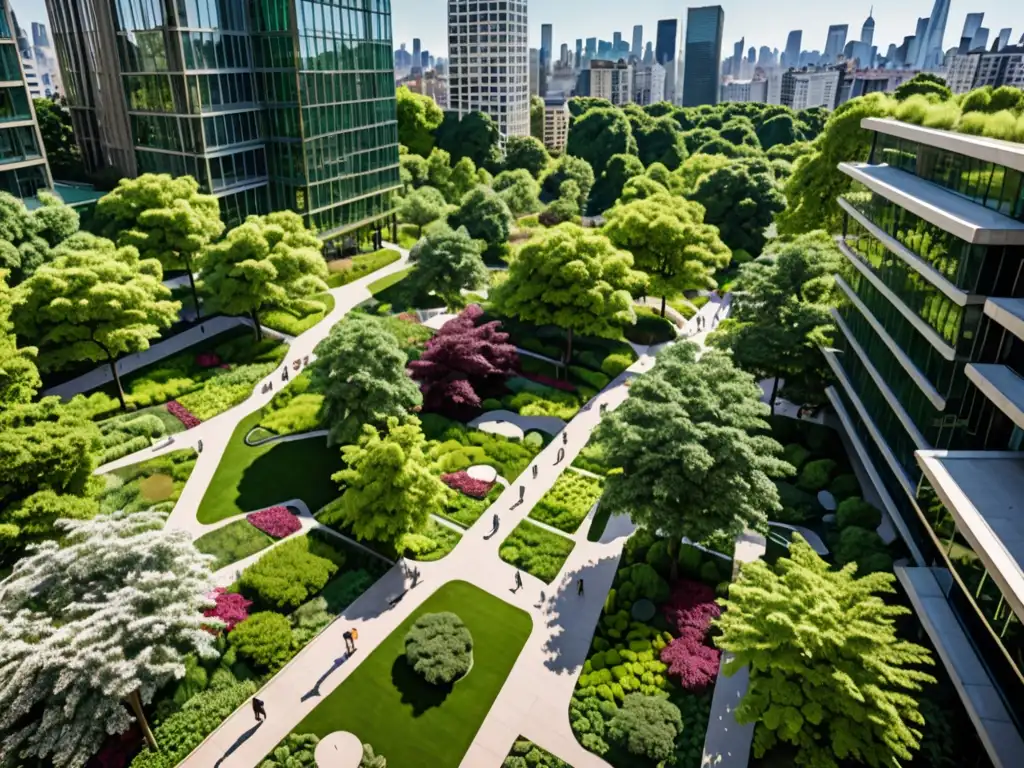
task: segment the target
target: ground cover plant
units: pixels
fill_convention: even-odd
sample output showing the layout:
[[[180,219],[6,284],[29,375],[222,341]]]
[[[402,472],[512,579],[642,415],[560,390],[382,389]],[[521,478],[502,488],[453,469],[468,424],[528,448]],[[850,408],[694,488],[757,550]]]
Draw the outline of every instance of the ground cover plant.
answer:
[[[499,554],[502,560],[550,584],[557,576],[569,555],[574,547],[574,542],[570,539],[546,530],[523,519],[501,544]]]
[[[152,508],[161,511],[170,511],[179,497],[194,467],[197,456],[195,451],[188,449],[170,452],[148,460],[112,471],[101,476],[103,488],[98,497],[101,512],[107,513],[122,510],[134,512]]]
[[[439,515],[465,528],[472,526],[486,510],[490,505],[494,503],[504,490],[504,487],[496,483],[485,498],[479,499],[456,492],[450,494],[443,511]]]
[[[546,751],[527,739],[520,736],[515,741],[509,753],[502,763],[501,768],[571,768],[568,764]]]
[[[467,469],[475,464],[485,464],[494,467],[499,475],[510,481],[519,476],[542,448],[533,441],[514,441],[502,436],[475,430],[457,421],[435,414],[422,414],[421,423],[425,436],[436,443],[428,446],[428,455],[437,473],[449,473]]]
[[[461,539],[461,535],[451,528],[431,518],[421,531],[405,535],[400,543],[402,553],[406,558],[421,562],[429,562],[440,560],[452,551]]]
[[[322,700],[312,712],[294,728],[296,733],[311,733],[321,737],[338,729],[353,732],[363,741],[387,746],[387,768],[419,768],[427,764],[435,768],[457,768],[511,669],[531,629],[530,615],[462,581],[444,584],[364,659],[346,680]],[[405,635],[421,615],[446,611],[457,612],[474,639],[472,672],[449,690],[426,683],[405,659]]]
[[[321,293],[305,299],[296,300],[293,306],[288,308],[273,308],[262,313],[260,317],[262,324],[266,327],[291,336],[297,336],[315,325],[333,310],[335,306],[335,299],[330,293]]]
[[[602,493],[602,484],[600,480],[572,472],[566,472],[559,476],[555,483],[534,507],[528,517],[571,534],[576,531]]]
[[[211,570],[217,570],[254,554],[270,546],[274,542],[271,537],[244,519],[240,519],[204,534],[194,542],[197,549],[205,554],[213,555],[215,559],[211,566]]]
[[[386,248],[377,251],[348,258],[329,261],[328,266],[329,276],[326,283],[332,288],[341,287],[357,280],[400,259],[401,255],[398,251]]]

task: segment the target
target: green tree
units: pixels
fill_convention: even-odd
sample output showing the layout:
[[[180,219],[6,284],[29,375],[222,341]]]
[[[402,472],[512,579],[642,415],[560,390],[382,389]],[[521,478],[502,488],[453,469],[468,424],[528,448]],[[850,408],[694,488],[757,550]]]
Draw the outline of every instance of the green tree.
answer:
[[[748,118],[742,117],[735,117],[725,123],[719,132],[720,137],[734,145],[739,146],[748,146],[753,148],[760,149],[761,145],[759,141],[753,124]]]
[[[857,579],[854,564],[835,571],[815,553],[802,537],[795,535],[787,557],[779,559],[774,568],[761,560],[743,564],[740,578],[731,584],[722,615],[716,622],[722,633],[715,644],[734,655],[723,667],[727,676],[749,666],[750,684],[735,713],[739,723],[756,723],[753,754],[759,758],[780,743],[797,746],[794,764],[801,768],[836,768],[851,761],[879,768],[894,768],[911,759],[918,747],[924,721],[916,701],[923,686],[935,679],[918,668],[933,662],[928,649],[896,637],[896,622],[911,610],[881,596],[896,594],[892,573],[875,573]]]
[[[813,382],[823,364],[820,349],[830,343],[834,328],[830,312],[837,299],[837,290],[833,278],[843,260],[831,238],[823,231],[801,236],[790,242],[771,246],[762,257],[741,267],[738,285],[729,317],[709,339],[711,345],[731,349],[737,365],[759,378],[774,379],[769,399],[773,415],[780,377],[803,395],[801,402],[814,402],[815,387],[799,385],[810,377]]]
[[[464,227],[454,230],[446,226],[433,230],[415,245],[410,254],[410,260],[416,263],[416,268],[409,277],[416,295],[432,292],[444,301],[447,307],[460,310],[467,303],[461,293],[461,289],[474,289],[487,285],[489,273],[481,257],[481,246],[471,238]]]
[[[423,227],[446,216],[449,206],[443,194],[438,190],[429,186],[424,186],[414,190],[404,198],[398,210],[398,214],[403,221],[418,226],[418,236],[422,235]]]
[[[539,200],[540,186],[528,170],[521,168],[514,170],[504,171],[495,178],[493,184],[493,189],[506,204],[514,217],[537,212],[542,207]]]
[[[463,156],[453,167],[450,179],[450,196],[449,201],[454,204],[458,204],[462,198],[477,186],[479,182],[476,167],[471,159]]]
[[[67,364],[84,361],[105,362],[109,365],[122,408],[127,408],[116,363],[121,355],[149,349],[149,340],[157,337],[177,319],[181,303],[170,300],[170,290],[162,285],[162,270],[157,259],[140,259],[139,252],[132,246],[117,247],[109,240],[82,232],[68,239],[54,251],[55,257],[15,289],[12,318],[17,336],[37,342],[39,366],[44,370],[57,369]]]
[[[399,158],[400,168],[400,178],[404,186],[406,191],[418,188],[428,183],[428,165],[426,160],[418,155],[410,154],[400,154]]]
[[[600,108],[589,110],[573,122],[570,128],[566,148],[566,154],[588,161],[596,177],[601,174],[613,155],[619,154],[637,154],[637,146],[629,121],[621,111],[615,108]]]
[[[565,222],[571,222],[577,219],[581,213],[579,201],[579,188],[575,181],[567,180],[561,186],[558,198],[550,203],[539,216],[540,223],[549,228]]]
[[[723,241],[732,249],[743,250],[756,255],[763,249],[766,241],[765,231],[771,224],[775,215],[785,209],[785,199],[776,182],[773,169],[767,161],[760,158],[755,160],[737,161],[704,175],[698,183],[690,198],[706,207],[705,221],[718,227]]]
[[[675,739],[683,729],[682,716],[678,707],[668,700],[655,696],[632,693],[625,697],[622,705],[608,723],[608,735],[611,740],[620,744],[631,754],[640,755],[654,761],[664,761],[675,755]]]
[[[147,173],[133,179],[123,178],[116,188],[96,202],[95,223],[98,233],[122,246],[134,246],[143,259],[158,259],[164,269],[184,269],[188,275],[197,317],[202,315],[194,279],[195,261],[205,247],[223,233],[225,224],[221,221],[217,197],[200,193],[198,183],[190,176],[173,178],[168,174]]]
[[[571,180],[577,184],[580,196],[578,203],[581,210],[586,205],[595,182],[595,174],[593,169],[587,161],[570,155],[564,155],[551,165],[542,180],[542,189],[548,200],[559,198],[562,185],[565,181]]]
[[[803,135],[799,129],[798,124],[791,114],[780,114],[762,123],[757,130],[757,137],[762,147],[767,150],[777,145],[789,145],[803,140]]]
[[[543,141],[544,135],[545,106],[543,99],[533,94],[530,101],[530,136],[540,141]]]
[[[644,200],[661,195],[669,195],[669,189],[645,174],[631,178],[624,184],[619,200],[620,205],[639,200]]]
[[[617,154],[611,157],[599,179],[594,186],[591,201],[591,206],[594,211],[602,212],[612,207],[621,196],[624,185],[631,179],[644,174],[644,165],[637,156],[626,154]]]
[[[10,321],[10,315],[13,308],[11,292],[4,279],[4,273],[0,269],[0,411],[12,406],[30,402],[41,385],[41,381],[34,360],[37,349],[30,347],[18,347],[16,338],[12,332],[13,326]]]
[[[568,102],[571,119],[574,120],[592,109],[596,109],[613,108],[612,103],[606,99],[594,97],[572,97]]]
[[[509,171],[524,169],[528,171],[534,179],[538,179],[550,162],[550,157],[542,142],[532,136],[528,137],[510,136],[506,142],[506,154],[504,168]]]
[[[390,417],[382,434],[371,425],[364,425],[357,444],[344,446],[342,451],[346,468],[331,476],[343,489],[341,498],[326,511],[323,517],[326,524],[342,524],[359,538],[385,542],[394,545],[406,534],[423,530],[432,515],[442,512],[449,490],[430,469],[425,449],[427,443],[417,419],[402,425],[398,418]]]
[[[478,111],[471,111],[461,116],[456,112],[445,112],[443,121],[436,131],[436,146],[448,152],[456,161],[468,156],[477,167],[488,167],[495,168],[501,165],[500,134],[498,126],[488,114]]]
[[[473,239],[482,240],[487,244],[483,254],[485,261],[492,262],[499,260],[506,251],[512,222],[512,215],[505,201],[491,189],[479,185],[464,197],[460,206],[449,218],[449,223],[453,229],[464,227]]]
[[[665,313],[666,297],[690,290],[715,288],[714,271],[728,266],[731,255],[730,250],[722,241],[715,227],[704,223],[704,209],[698,204],[665,193],[613,207],[606,215],[607,222],[604,231],[614,245],[633,254],[635,267],[650,277],[648,292],[662,298],[661,315]]]
[[[431,152],[426,161],[426,183],[442,192],[445,196],[446,200],[458,202],[458,198],[453,197],[451,185],[452,168],[451,163],[451,155],[445,150],[435,147]]]
[[[405,373],[407,357],[392,334],[371,318],[354,313],[333,327],[328,335],[314,350],[317,358],[313,371],[314,378],[323,391],[322,421],[328,425],[331,444],[350,444],[357,440],[364,424],[383,427],[391,416],[403,421],[410,419],[409,411],[421,405],[422,397],[418,387]]]
[[[411,91],[406,86],[401,86],[396,89],[396,106],[398,125],[399,142],[407,147],[411,153],[426,158],[435,144],[434,133],[444,120],[444,113],[431,98]]]
[[[327,268],[321,254],[321,243],[315,234],[306,229],[301,216],[291,211],[282,211],[263,216],[251,216],[228,233],[224,240],[207,248],[201,258],[204,288],[211,297],[211,303],[227,314],[247,314],[252,317],[256,339],[263,337],[258,313],[269,306],[290,307],[296,300],[327,290]]]
[[[81,152],[76,142],[70,112],[67,108],[66,101],[46,98],[34,98],[34,105],[37,121],[51,171],[55,179],[74,181],[85,181],[87,177],[83,163]]]
[[[896,88],[893,94],[897,101],[903,101],[914,95],[922,95],[934,97],[939,101],[947,101],[952,99],[952,91],[948,88],[944,78],[927,72],[920,72],[913,77]]]
[[[712,154],[693,154],[685,160],[675,173],[678,178],[678,188],[683,195],[691,197],[702,177],[715,170],[729,165],[731,161],[724,156]]]
[[[673,117],[667,116],[655,119],[649,119],[633,126],[634,134],[637,144],[639,157],[645,167],[655,163],[661,163],[670,170],[675,170],[687,157],[686,145],[679,124]]]
[[[674,568],[682,536],[697,542],[715,535],[733,538],[746,528],[765,531],[769,515],[782,511],[777,489],[771,478],[793,473],[791,466],[781,459],[782,447],[768,435],[767,409],[760,401],[761,391],[752,376],[735,367],[729,355],[713,350],[700,355],[694,343],[679,343],[661,351],[652,370],[632,383],[629,398],[615,411],[605,416],[594,434],[608,466],[616,468],[609,474],[602,502],[614,510],[627,511],[638,526],[667,535]]]
[[[79,216],[71,207],[66,205],[56,196],[42,190],[36,194],[41,204],[30,212],[21,200],[5,192],[0,192],[0,270],[7,270],[7,283],[13,287],[28,277],[42,264],[52,258],[54,248],[79,230]]]
[[[568,331],[566,361],[571,359],[574,332],[610,338],[619,337],[624,326],[636,322],[631,297],[646,287],[646,275],[633,269],[633,258],[628,252],[617,250],[607,238],[572,224],[564,224],[545,232],[525,244],[510,264],[507,280],[491,293],[492,303],[499,313],[539,325],[555,325]]]
[[[823,107],[812,107],[797,111],[797,118],[802,127],[801,129],[808,141],[815,139],[823,130],[832,113]]]

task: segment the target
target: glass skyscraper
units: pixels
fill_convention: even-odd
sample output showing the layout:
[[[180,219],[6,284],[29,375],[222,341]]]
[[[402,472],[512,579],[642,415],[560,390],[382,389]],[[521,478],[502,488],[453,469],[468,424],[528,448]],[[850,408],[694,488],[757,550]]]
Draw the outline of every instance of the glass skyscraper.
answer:
[[[685,46],[682,103],[683,106],[696,106],[719,103],[722,39],[724,23],[724,12],[721,6],[707,6],[688,9]]]

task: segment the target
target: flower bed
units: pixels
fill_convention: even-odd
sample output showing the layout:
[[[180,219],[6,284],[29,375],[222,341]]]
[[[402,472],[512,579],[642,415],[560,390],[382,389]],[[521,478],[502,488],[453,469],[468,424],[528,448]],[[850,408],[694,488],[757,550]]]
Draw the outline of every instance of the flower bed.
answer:
[[[196,355],[195,362],[201,368],[211,368],[219,366],[222,362],[219,356],[213,352],[204,352]]]
[[[176,400],[172,400],[167,405],[168,412],[182,422],[186,429],[190,429],[201,424],[201,420],[194,415]]]
[[[284,538],[301,529],[301,524],[297,517],[285,506],[275,506],[259,511],[250,513],[245,517],[253,526],[273,537],[279,539]]]
[[[456,472],[443,474],[440,479],[451,488],[464,494],[477,499],[482,499],[486,497],[494,485],[494,482],[489,482],[476,479],[469,476],[468,472],[463,470]]]
[[[224,587],[217,587],[211,596],[216,602],[215,606],[204,611],[204,616],[217,618],[224,622],[224,631],[229,632],[239,623],[248,618],[248,608],[252,605],[252,601],[247,599],[240,594],[228,592]]]
[[[679,634],[660,652],[660,660],[668,665],[668,674],[677,678],[685,691],[701,692],[714,682],[719,669],[720,651],[710,644],[709,635],[712,620],[718,617],[721,612],[712,588],[700,582],[681,580],[675,585],[670,599],[663,609],[664,616]]]
[[[543,374],[524,371],[521,376],[537,383],[567,392],[575,393],[578,390],[576,386],[567,381],[553,378]]]

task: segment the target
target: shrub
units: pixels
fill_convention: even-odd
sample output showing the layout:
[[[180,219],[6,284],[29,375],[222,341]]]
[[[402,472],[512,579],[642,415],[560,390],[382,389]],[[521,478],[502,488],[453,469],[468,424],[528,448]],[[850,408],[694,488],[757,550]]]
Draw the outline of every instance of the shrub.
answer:
[[[270,546],[274,542],[267,534],[255,528],[246,519],[238,519],[204,534],[194,542],[197,549],[205,554],[213,555],[215,559],[211,566],[214,571],[252,555]]]
[[[292,636],[290,623],[287,618],[278,613],[266,611],[253,614],[236,626],[229,636],[229,644],[242,656],[252,662],[255,667],[267,671],[275,671],[285,664],[292,656]]]
[[[783,456],[784,459],[799,471],[810,456],[810,452],[801,445],[793,443],[785,446]]]
[[[100,459],[101,463],[105,464],[149,447],[152,444],[150,438],[143,436],[139,436],[128,439],[105,448]],[[115,433],[114,438],[122,437]]]
[[[374,580],[370,573],[362,569],[346,572],[329,582],[322,591],[321,596],[326,602],[328,611],[333,614],[339,614],[364,592],[368,589]]]
[[[472,665],[473,638],[459,616],[451,612],[441,612],[422,615],[418,618],[405,636],[405,648],[407,661],[426,681],[434,685],[446,685],[465,675]]]
[[[508,755],[502,763],[501,768],[571,768],[566,763],[530,741],[519,737],[515,742]]]
[[[884,543],[879,535],[873,530],[851,525],[840,531],[838,542],[832,550],[837,563],[841,565],[845,565],[853,562],[857,563],[859,576],[876,571],[891,570],[892,560]]]
[[[536,448],[538,451],[544,447],[544,438],[539,432],[533,431],[524,436],[523,442],[533,448]]]
[[[219,587],[214,590],[212,597],[217,605],[204,611],[204,616],[214,617],[224,622],[224,632],[230,632],[238,624],[249,618],[248,609],[252,602],[240,594],[227,592],[225,588]]]
[[[322,630],[331,623],[333,616],[328,610],[328,604],[324,596],[314,598],[300,606],[290,616],[292,643],[294,649],[299,650]]]
[[[186,429],[190,429],[201,424],[201,420],[199,419],[180,403],[176,400],[171,400],[166,406],[169,413],[179,420],[184,425]]]
[[[836,512],[838,527],[844,528],[851,526],[857,526],[874,531],[880,526],[882,519],[882,512],[859,497],[854,496],[846,499],[839,504]]]
[[[738,266],[748,263],[753,260],[753,256],[748,252],[742,249],[737,249],[732,252],[731,264]]]
[[[832,474],[837,466],[836,462],[830,459],[821,459],[808,463],[802,470],[797,484],[799,488],[811,492],[818,492],[826,487]]]
[[[614,379],[633,364],[629,356],[622,354],[614,353],[607,356],[602,362],[600,367],[603,373]]]
[[[634,588],[629,596],[631,600],[645,598],[657,603],[662,603],[669,597],[670,591],[667,583],[650,564],[643,562],[622,569],[618,572],[623,581],[633,584]]]
[[[570,382],[554,378],[540,373],[524,372],[521,377],[553,389],[568,392],[575,392],[577,387]],[[541,388],[537,391],[544,391]]]
[[[668,320],[646,308],[638,308],[636,312],[637,321],[634,325],[627,326],[624,330],[624,336],[629,340],[637,344],[648,345],[663,343],[676,338],[676,330],[674,325]]]
[[[517,526],[501,544],[499,551],[501,559],[523,570],[548,583],[554,580],[574,546],[572,540],[545,530],[524,520]]]
[[[644,756],[654,761],[668,760],[674,753],[675,740],[683,728],[681,713],[677,706],[663,698],[638,694],[631,694],[625,697],[622,705],[608,724],[608,735],[611,740],[620,744],[632,754]]]
[[[844,499],[861,494],[860,484],[855,475],[851,474],[844,474],[836,477],[829,486],[828,489],[835,499],[840,502]]]
[[[703,583],[682,579],[675,584],[670,598],[663,608],[663,613],[666,619],[679,635],[692,631],[706,634],[712,621],[720,615],[720,608],[715,599],[714,589]]]
[[[320,738],[313,734],[304,734],[290,733],[273,751],[269,757],[259,764],[259,768],[316,768],[315,750]]]
[[[297,516],[284,506],[275,506],[259,511],[246,514],[247,521],[258,529],[277,539],[284,538],[301,529],[301,524]]]
[[[261,426],[279,435],[295,434],[314,430],[321,426],[320,416],[323,400],[323,395],[318,393],[301,394],[291,400],[288,405],[279,409],[270,411],[259,421]]]
[[[490,411],[503,409],[501,401],[495,398],[485,398],[481,404],[482,411]]]
[[[352,258],[327,263],[330,273],[327,282],[330,288],[334,288],[346,285],[398,260],[402,257],[397,251],[385,248],[371,253],[358,255]]]
[[[579,410],[580,406],[579,400],[574,394],[550,390],[543,395],[525,391],[508,398],[507,404],[508,408],[525,416],[550,416],[567,420],[573,418]]]
[[[572,472],[566,472],[559,476],[555,483],[534,507],[529,517],[569,533],[573,533],[578,528],[601,495],[603,489],[600,481],[587,476]]]
[[[609,384],[610,379],[607,375],[578,366],[569,366],[568,370],[571,375],[586,384],[600,391]]]
[[[338,565],[330,560],[311,553],[308,537],[304,536],[279,545],[243,571],[239,584],[242,592],[252,597],[263,605],[276,608],[297,607],[322,588],[338,569]]]
[[[684,690],[692,692],[700,692],[713,684],[717,677],[720,665],[720,651],[707,645],[693,633],[686,633],[670,642],[660,653],[660,660],[668,666],[667,673],[675,677]]]
[[[440,479],[452,489],[474,498],[481,499],[486,497],[495,483],[474,479],[465,471],[458,471],[458,472],[443,474]]]

